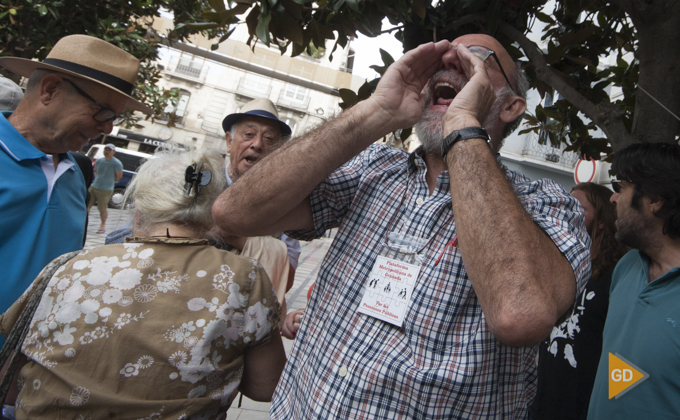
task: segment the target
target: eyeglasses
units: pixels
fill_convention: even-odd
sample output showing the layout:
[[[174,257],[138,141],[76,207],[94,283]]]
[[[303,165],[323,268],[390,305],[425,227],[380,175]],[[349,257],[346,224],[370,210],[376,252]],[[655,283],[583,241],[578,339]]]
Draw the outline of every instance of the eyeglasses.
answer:
[[[98,102],[72,82],[69,80],[64,78],[64,80],[74,87],[74,88],[78,94],[84,97],[92,102],[100,108],[96,113],[92,116],[95,121],[102,123],[112,121],[113,125],[117,125],[124,121],[124,117],[121,115],[119,115],[109,108],[104,106]]]
[[[513,88],[498,58],[496,53],[492,50],[488,48],[483,46],[472,45],[465,47],[472,53],[485,63],[489,57],[493,57],[512,92],[516,93]],[[459,49],[455,46],[452,46],[451,49]]]
[[[615,176],[611,181],[612,189],[613,189],[615,193],[620,193],[621,189],[621,184],[624,182],[632,184],[632,182],[628,180],[622,179],[618,179],[618,176]]]

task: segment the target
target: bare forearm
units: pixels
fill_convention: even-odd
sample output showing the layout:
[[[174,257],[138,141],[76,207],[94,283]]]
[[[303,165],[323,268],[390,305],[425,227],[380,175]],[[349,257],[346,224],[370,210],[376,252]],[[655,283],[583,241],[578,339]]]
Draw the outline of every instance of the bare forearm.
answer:
[[[216,223],[226,232],[233,235],[260,235],[282,230],[305,228],[297,218],[288,219],[284,218],[307,198],[313,189],[334,170],[364,149],[384,134],[384,124],[377,117],[370,100],[361,103],[329,122],[305,135],[291,141],[253,167],[220,196],[213,207],[213,215]]]
[[[457,143],[447,157],[451,186],[452,201],[460,247],[466,269],[491,329],[500,341],[513,345],[535,344],[548,335],[555,322],[568,308],[574,298],[575,284],[573,272],[570,265],[551,240],[532,220],[515,196],[488,147],[483,140],[469,140]]]

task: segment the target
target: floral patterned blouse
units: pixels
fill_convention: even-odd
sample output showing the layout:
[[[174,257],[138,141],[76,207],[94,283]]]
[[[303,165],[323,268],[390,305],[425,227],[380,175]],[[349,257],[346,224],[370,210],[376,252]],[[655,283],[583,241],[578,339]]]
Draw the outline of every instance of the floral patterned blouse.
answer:
[[[59,269],[48,283],[21,350],[30,360],[20,371],[19,380],[21,388],[16,404],[17,418],[44,419],[223,419],[243,376],[245,350],[267,342],[279,321],[280,308],[267,275],[257,262],[210,246],[203,240],[170,238],[132,238],[128,243],[104,246],[82,252]],[[33,286],[0,318],[0,330],[6,337],[31,293]],[[41,272],[34,285],[42,278]]]

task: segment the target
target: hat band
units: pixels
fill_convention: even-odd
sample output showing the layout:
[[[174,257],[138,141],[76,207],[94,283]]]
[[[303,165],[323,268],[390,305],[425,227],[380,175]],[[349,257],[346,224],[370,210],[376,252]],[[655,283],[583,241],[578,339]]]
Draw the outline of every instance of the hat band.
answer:
[[[269,112],[261,110],[253,110],[251,111],[247,111],[243,114],[260,116],[280,121],[275,115]]]
[[[132,84],[122,79],[99,70],[75,63],[59,59],[49,58],[43,60],[43,64],[48,64],[57,67],[92,78],[123,92],[128,95],[131,95],[134,87]]]

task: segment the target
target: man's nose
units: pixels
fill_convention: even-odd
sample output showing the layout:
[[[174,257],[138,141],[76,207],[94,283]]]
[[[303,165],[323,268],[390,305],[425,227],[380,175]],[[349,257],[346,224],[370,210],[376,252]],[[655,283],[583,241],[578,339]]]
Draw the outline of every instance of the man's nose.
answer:
[[[264,147],[264,142],[261,134],[256,134],[253,138],[250,144],[250,148],[252,148],[258,150],[262,150]]]
[[[442,57],[443,68],[447,70],[451,70],[460,71],[462,68],[459,60],[458,53],[456,49],[449,49]]]
[[[614,204],[618,204],[617,203],[619,197],[619,193],[614,192],[611,196],[610,198],[610,202]]]
[[[103,134],[110,134],[113,128],[113,122],[111,119],[110,121],[102,122],[98,122],[97,127]]]

